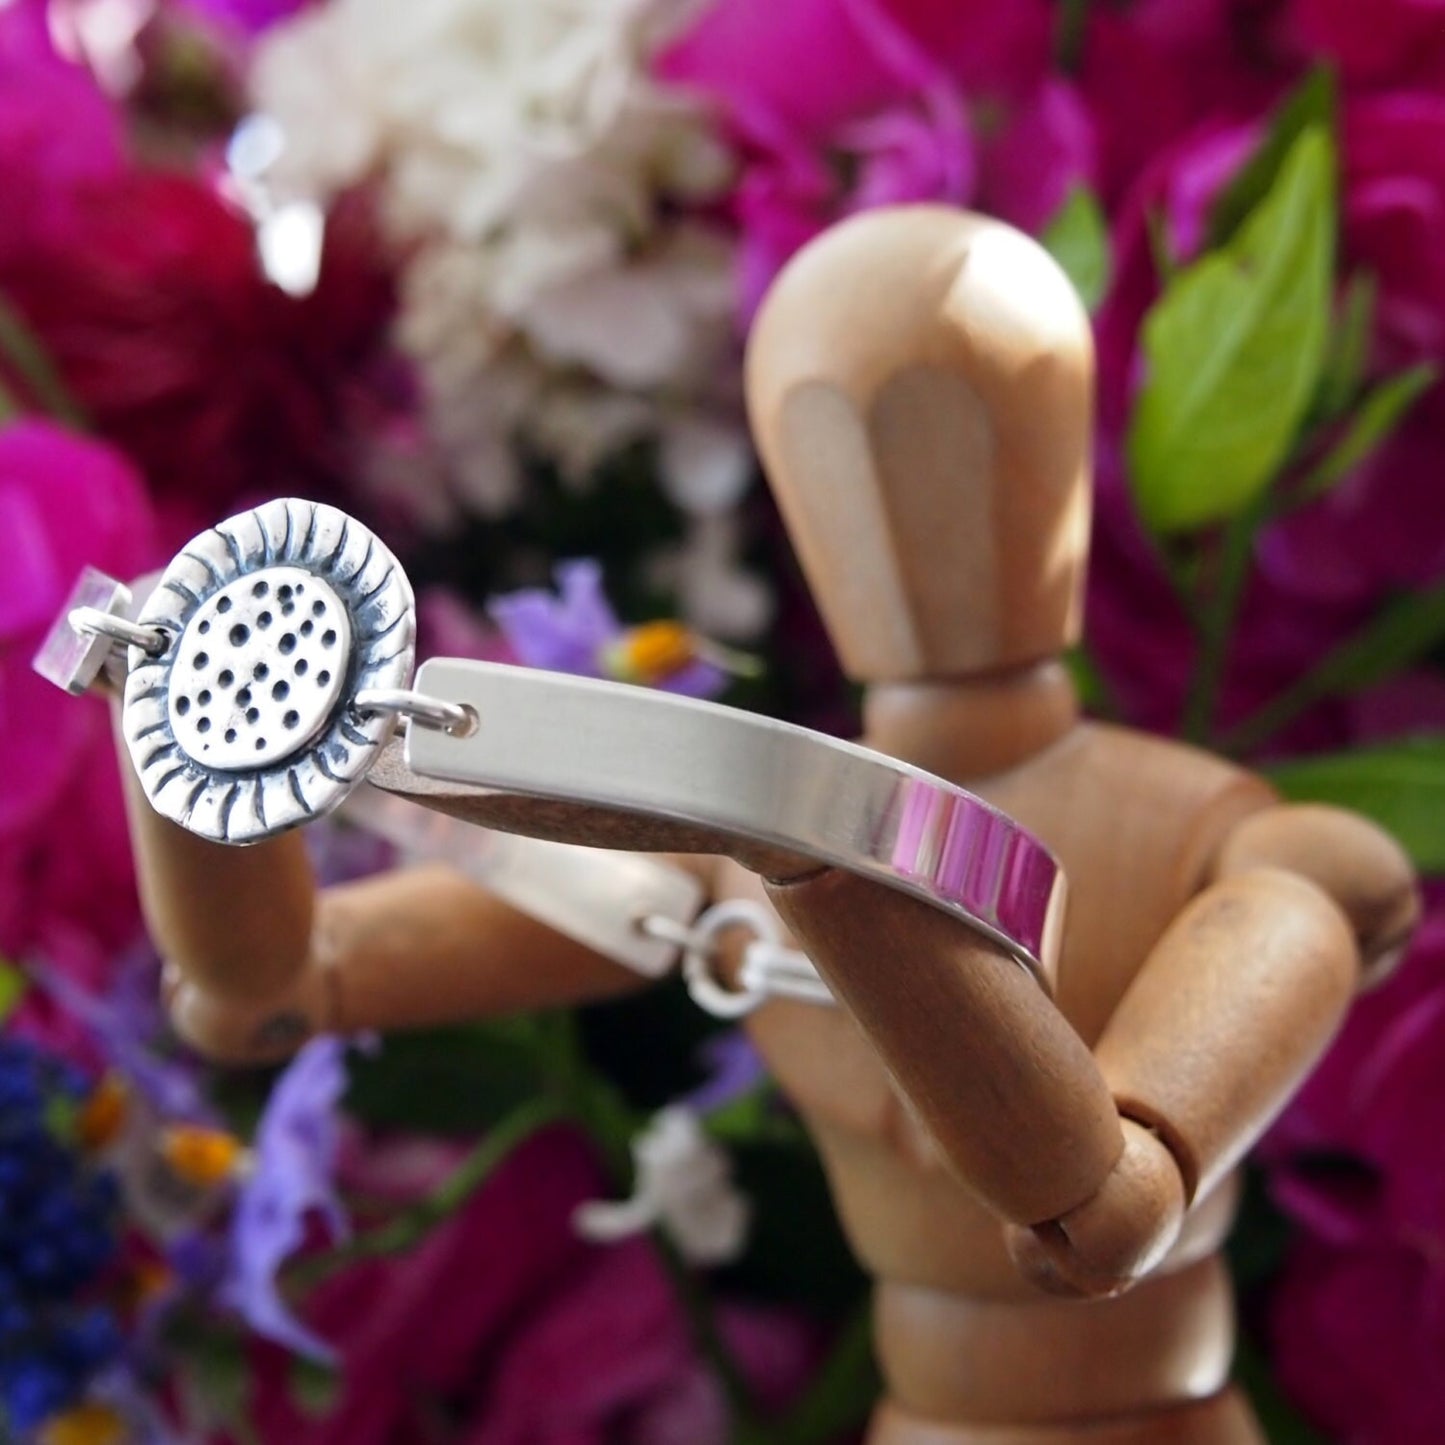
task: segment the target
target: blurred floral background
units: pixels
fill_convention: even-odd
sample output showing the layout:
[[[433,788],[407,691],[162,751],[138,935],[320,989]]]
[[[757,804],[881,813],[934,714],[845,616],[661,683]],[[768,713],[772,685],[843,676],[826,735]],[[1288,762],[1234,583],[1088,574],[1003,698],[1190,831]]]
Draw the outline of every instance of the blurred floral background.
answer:
[[[212,1069],[167,1035],[134,890],[105,708],[68,700],[30,673],[30,657],[84,562],[126,577],[158,564],[194,531],[257,500],[289,493],[337,502],[384,533],[419,586],[424,645],[695,690],[844,734],[857,720],[760,480],[742,422],[738,361],[749,317],[778,266],[830,221],[875,205],[937,198],[994,212],[1042,237],[1094,311],[1101,363],[1097,525],[1081,683],[1094,713],[1200,741],[1266,768],[1288,795],[1356,806],[1397,832],[1427,876],[1445,866],[1445,163],[1445,7],[1419,0],[347,0],[0,0],[0,741],[0,1437],[56,1445],[165,1441],[506,1445],[798,1445],[855,1438],[874,1390],[862,1280],[839,1238],[814,1155],[738,1036],[702,1017],[673,984],[623,1004],[373,1041],[316,1040],[277,1075]],[[1412,1445],[1445,1437],[1445,911],[1434,912],[1395,980],[1363,1000],[1316,1078],[1259,1150],[1233,1257],[1246,1315],[1240,1370],[1277,1440]],[[314,839],[327,878],[384,867],[384,851],[335,827]]]

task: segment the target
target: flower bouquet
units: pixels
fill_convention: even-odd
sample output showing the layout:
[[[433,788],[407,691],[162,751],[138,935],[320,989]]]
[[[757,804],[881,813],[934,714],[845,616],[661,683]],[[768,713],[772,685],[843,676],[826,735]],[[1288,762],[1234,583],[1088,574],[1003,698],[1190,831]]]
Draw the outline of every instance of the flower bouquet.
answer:
[[[277,1073],[230,1073],[189,1054],[167,1031],[139,915],[108,718],[99,704],[70,705],[29,672],[30,658],[83,563],[133,577],[223,516],[275,495],[333,500],[389,537],[419,587],[423,651],[501,659],[715,697],[846,735],[857,717],[760,480],[740,405],[741,342],[764,289],[795,250],[836,220],[879,205],[936,200],[992,213],[1040,237],[1093,313],[1100,366],[1095,521],[1086,639],[1071,661],[1091,712],[1203,744],[1263,769],[1287,797],[1349,805],[1391,829],[1427,877],[1445,868],[1445,510],[1432,490],[1445,448],[1445,21],[1427,0],[788,0],[8,0],[0,20],[0,739],[0,1438],[65,1445],[142,1441],[717,1445],[856,1439],[875,1395],[864,1280],[842,1242],[814,1151],[739,1033],[699,1015],[674,984],[626,1001],[373,1040],[315,1039]],[[1274,1440],[1399,1445],[1445,1439],[1445,1177],[1430,1105],[1445,1082],[1445,919],[1436,906],[1395,978],[1361,1002],[1313,1080],[1257,1151],[1233,1260],[1246,1314],[1240,1371]],[[344,881],[387,866],[386,849],[330,826],[312,837],[321,877]]]

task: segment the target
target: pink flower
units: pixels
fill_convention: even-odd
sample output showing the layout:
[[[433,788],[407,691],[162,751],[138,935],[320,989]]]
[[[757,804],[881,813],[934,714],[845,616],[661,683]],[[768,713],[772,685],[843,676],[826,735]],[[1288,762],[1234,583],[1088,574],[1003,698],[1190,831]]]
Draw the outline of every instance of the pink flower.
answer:
[[[413,1445],[442,1414],[462,1424],[458,1439],[489,1445],[596,1445],[623,1438],[641,1444],[722,1445],[720,1401],[650,1246],[642,1241],[599,1249],[580,1241],[571,1224],[576,1207],[604,1192],[604,1179],[591,1152],[576,1134],[557,1127],[521,1145],[464,1209],[407,1255],[352,1267],[317,1290],[304,1308],[309,1325],[340,1348],[343,1392],[336,1408],[322,1419],[306,1415],[287,1392],[285,1357],[272,1346],[257,1346],[261,1375],[254,1424],[261,1438],[310,1445]],[[762,1401],[777,1404],[794,1392],[817,1357],[814,1331],[776,1311],[724,1311],[724,1327]],[[420,1141],[401,1140],[368,1148],[343,1165],[342,1187],[405,1203],[440,1183],[457,1161],[458,1150]]]
[[[1445,1438],[1445,1286],[1439,1259],[1428,1259],[1417,1247],[1387,1241],[1345,1250],[1308,1238],[1295,1246],[1273,1301],[1273,1364],[1278,1383],[1335,1445],[1424,1445]]]
[[[1311,57],[1326,57],[1337,64],[1349,83],[1438,83],[1445,70],[1445,10],[1437,0],[1373,0],[1365,6],[1357,0],[1293,0],[1286,10],[1282,32],[1286,44]]]
[[[5,223],[0,229],[0,261],[27,248],[73,237],[80,223],[79,209],[83,196],[119,175],[122,163],[121,115],[86,70],[55,53],[46,23],[46,6],[31,0],[20,1],[0,8],[0,195],[5,196]]]
[[[0,288],[27,318],[90,419],[141,467],[163,516],[167,539],[176,544],[247,502],[274,495],[327,496],[342,486],[355,442],[346,428],[354,395],[363,391],[383,345],[391,295],[362,208],[344,205],[332,218],[320,283],[311,295],[294,299],[266,281],[259,269],[251,227],[204,184],[179,174],[132,171],[84,204],[84,233],[68,246],[34,248],[0,268]]]
[[[1267,1143],[1265,1156],[1275,1199],[1303,1231],[1272,1306],[1276,1353],[1281,1380],[1315,1419],[1347,1445],[1440,1439],[1445,1433],[1445,1175],[1440,1162],[1438,1118],[1445,1101],[1445,912],[1435,909],[1395,979],[1357,1003],[1341,1036]]]
[[[516,1332],[498,1356],[493,1383],[472,1419],[463,1445],[605,1445],[622,1438],[634,1445],[726,1445],[732,1437],[727,1403],[717,1379],[697,1356],[675,1294],[649,1242],[637,1239],[594,1252],[547,1309]],[[818,1360],[817,1335],[799,1320],[776,1311],[733,1307],[720,1310],[720,1332],[765,1409],[784,1407]]]
[[[1445,360],[1445,275],[1439,262],[1445,242],[1445,97],[1439,92],[1404,92],[1349,100],[1345,112],[1345,237],[1348,260],[1380,279],[1380,320],[1391,363],[1425,357]],[[1437,23],[1445,30],[1445,13]]]
[[[248,36],[256,35],[305,8],[312,0],[179,0],[180,4],[207,19]]]
[[[116,948],[130,940],[139,923],[107,709],[97,701],[71,699],[31,672],[31,659],[86,563],[126,578],[155,565],[152,516],[140,483],[125,460],[109,448],[41,421],[20,421],[0,430],[0,529],[7,538],[6,565],[0,572],[0,752],[7,760],[0,796],[0,950],[15,958],[32,954],[96,989]],[[67,1039],[84,1030],[40,998],[25,1004],[29,1024],[55,1028]]]
[[[1062,81],[1043,82],[1048,67],[1048,12],[1041,5],[947,5],[928,0],[817,0],[782,7],[765,0],[719,0],[657,64],[662,78],[701,93],[721,109],[742,161],[732,205],[742,232],[741,290],[744,315],[750,315],[777,269],[810,237],[841,216],[884,204],[932,200],[966,203],[980,199],[1010,219],[1036,227],[1053,212],[1072,180],[1090,171],[1091,143],[1087,118]],[[991,107],[986,126],[976,124],[968,105],[975,97]]]
[[[496,1352],[516,1324],[540,1309],[586,1257],[587,1247],[571,1232],[571,1211],[602,1188],[597,1165],[575,1134],[553,1129],[521,1146],[460,1212],[404,1256],[352,1266],[315,1290],[301,1310],[309,1327],[336,1347],[341,1358],[341,1394],[335,1408],[320,1419],[307,1415],[289,1393],[287,1356],[274,1345],[256,1346],[259,1380],[253,1422],[261,1438],[297,1445],[408,1445],[423,1437],[423,1422],[438,1409],[459,1409],[487,1382]],[[392,1200],[399,1209],[439,1185],[462,1156],[457,1148],[400,1139],[359,1149],[342,1161],[341,1188]]]
[[[1127,7],[1092,7],[1089,13],[1079,83],[1097,131],[1102,188],[1110,202],[1122,197],[1158,156],[1205,121],[1220,124],[1251,116],[1267,106],[1298,67],[1287,64],[1260,29],[1268,9],[1233,0],[1142,0]]]

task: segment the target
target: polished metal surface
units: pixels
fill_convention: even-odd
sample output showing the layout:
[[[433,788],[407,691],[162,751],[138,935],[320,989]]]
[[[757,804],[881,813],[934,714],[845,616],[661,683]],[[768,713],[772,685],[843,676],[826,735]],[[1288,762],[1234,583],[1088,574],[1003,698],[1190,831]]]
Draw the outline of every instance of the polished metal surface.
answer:
[[[478,725],[467,738],[412,728],[405,739],[405,761],[414,774],[492,793],[516,794],[676,825],[716,838],[721,852],[730,840],[745,840],[856,873],[923,899],[985,933],[1048,984],[1057,952],[1065,891],[1063,872],[1042,844],[1005,814],[956,786],[868,749],[723,706],[610,682],[557,675],[491,663],[434,658],[418,672],[417,691],[472,708]],[[674,847],[664,830],[649,846]]]
[[[366,773],[395,728],[393,714],[359,710],[354,699],[363,689],[405,687],[413,664],[414,611],[410,587],[393,555],[373,534],[333,507],[283,499],[230,519],[193,540],[170,564],[136,621],[143,627],[161,629],[170,641],[159,657],[132,647],[123,721],[125,738],[146,795],[158,812],[199,835],[232,844],[254,841],[305,821],[334,807]]]

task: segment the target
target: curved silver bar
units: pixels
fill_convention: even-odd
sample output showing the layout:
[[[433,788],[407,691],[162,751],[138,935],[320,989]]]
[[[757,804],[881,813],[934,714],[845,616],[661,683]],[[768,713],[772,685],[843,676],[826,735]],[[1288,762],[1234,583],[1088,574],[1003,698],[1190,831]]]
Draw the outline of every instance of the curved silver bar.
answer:
[[[1049,987],[1057,954],[1065,894],[1063,870],[1041,843],[1011,818],[963,789],[869,749],[724,706],[621,684],[463,659],[433,659],[420,668],[416,690],[472,709],[479,723],[468,737],[414,728],[404,742],[407,771],[484,794],[514,794],[686,826],[705,836],[743,840],[868,877],[939,907],[999,943]],[[431,789],[373,776],[373,781],[411,793],[420,802]]]

